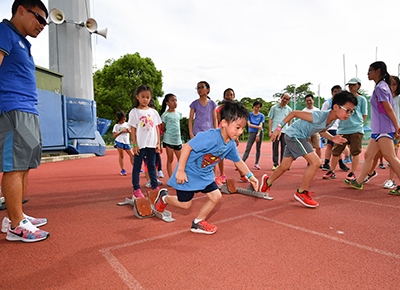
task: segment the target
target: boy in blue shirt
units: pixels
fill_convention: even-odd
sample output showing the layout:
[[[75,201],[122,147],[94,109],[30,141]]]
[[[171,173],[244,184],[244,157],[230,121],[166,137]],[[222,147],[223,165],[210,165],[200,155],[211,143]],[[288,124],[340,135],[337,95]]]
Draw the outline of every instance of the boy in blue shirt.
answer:
[[[216,183],[213,168],[222,160],[226,158],[232,160],[235,164],[239,171],[244,173],[250,181],[254,189],[258,191],[258,181],[250,171],[244,162],[240,158],[235,142],[242,133],[249,115],[247,110],[240,103],[234,102],[227,102],[221,112],[221,127],[217,129],[213,129],[203,132],[199,132],[196,136],[183,146],[180,159],[174,173],[167,184],[176,189],[177,196],[168,195],[167,189],[161,189],[155,202],[155,207],[158,212],[163,212],[167,204],[183,209],[187,209],[191,207],[193,198],[195,193],[200,192],[207,194],[208,199],[201,209],[198,215],[192,223],[191,231],[196,233],[213,234],[217,231],[217,227],[206,222],[207,217],[219,202],[221,199],[221,193]]]
[[[294,118],[300,118],[287,129],[285,137],[286,145],[283,160],[281,164],[273,173],[269,178],[266,174],[262,177],[262,181],[260,189],[263,192],[268,192],[274,181],[278,179],[285,171],[289,169],[294,160],[300,157],[304,157],[309,164],[304,173],[302,183],[300,187],[293,196],[306,207],[317,207],[319,204],[310,197],[308,189],[310,184],[314,177],[320,165],[320,159],[314,151],[308,140],[312,135],[320,131],[320,135],[335,143],[342,144],[348,141],[340,135],[333,136],[327,132],[327,129],[333,125],[336,119],[345,120],[350,117],[357,103],[357,99],[351,92],[343,91],[334,96],[332,103],[332,107],[330,111],[316,111],[312,112],[298,111],[293,111],[287,115],[276,129],[271,137],[272,141],[280,137],[281,130],[288,122]]]

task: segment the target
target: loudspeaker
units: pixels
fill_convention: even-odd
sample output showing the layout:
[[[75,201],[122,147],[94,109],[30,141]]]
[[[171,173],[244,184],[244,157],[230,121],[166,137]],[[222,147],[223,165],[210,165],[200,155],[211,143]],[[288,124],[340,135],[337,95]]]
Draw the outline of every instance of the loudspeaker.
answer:
[[[86,29],[91,33],[95,33],[95,32],[97,29],[97,24],[96,20],[92,18],[88,18],[85,24]]]
[[[105,29],[97,30],[93,33],[103,36],[105,38],[107,38],[107,30],[108,30],[106,27]]]
[[[65,23],[65,16],[62,10],[55,8],[51,10],[49,14],[50,21],[58,25],[63,23],[64,21]]]

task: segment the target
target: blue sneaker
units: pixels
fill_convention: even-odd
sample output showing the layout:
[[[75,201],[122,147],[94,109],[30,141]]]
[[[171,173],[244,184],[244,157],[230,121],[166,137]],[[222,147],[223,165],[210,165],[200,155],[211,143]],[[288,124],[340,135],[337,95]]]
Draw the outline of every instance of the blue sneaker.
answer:
[[[127,174],[126,170],[124,168],[120,173],[121,176],[126,176]]]
[[[164,176],[163,171],[161,170],[158,171],[158,176],[159,178],[163,178]]]

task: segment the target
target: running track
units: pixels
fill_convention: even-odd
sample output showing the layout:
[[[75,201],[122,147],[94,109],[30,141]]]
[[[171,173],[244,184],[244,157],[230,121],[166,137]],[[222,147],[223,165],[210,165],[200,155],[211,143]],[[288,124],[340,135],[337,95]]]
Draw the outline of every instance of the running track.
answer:
[[[23,206],[28,215],[48,218],[49,223],[42,228],[52,233],[47,240],[32,244],[5,241],[5,234],[0,240],[0,289],[400,289],[400,197],[391,196],[381,187],[390,171],[377,169],[379,175],[361,190],[348,189],[342,181],[348,173],[338,171],[336,180],[322,180],[323,171],[318,171],[309,191],[314,191],[320,206],[315,209],[306,208],[293,199],[293,195],[301,180],[306,164],[304,158],[294,162],[292,168],[273,184],[271,195],[276,198],[272,201],[237,195],[224,195],[221,202],[208,220],[220,228],[214,236],[190,233],[190,225],[206,198],[198,193],[192,208],[186,211],[167,206],[176,222],[166,223],[156,218],[138,219],[133,216],[131,205],[117,206],[117,203],[132,195],[130,168],[127,177],[120,176],[116,150],[107,150],[106,156],[42,164],[39,169],[31,171],[26,198],[31,200]],[[262,147],[261,171],[253,171],[258,179],[265,173],[271,174],[271,143],[264,143]],[[225,161],[227,177],[238,177],[231,161]],[[246,163],[252,167],[255,158],[253,153]],[[239,152],[244,153],[245,143],[240,143]],[[237,182],[238,188],[248,186]],[[7,212],[0,211],[1,220]],[[163,153],[163,165],[167,158]],[[145,181],[141,176],[142,188]]]

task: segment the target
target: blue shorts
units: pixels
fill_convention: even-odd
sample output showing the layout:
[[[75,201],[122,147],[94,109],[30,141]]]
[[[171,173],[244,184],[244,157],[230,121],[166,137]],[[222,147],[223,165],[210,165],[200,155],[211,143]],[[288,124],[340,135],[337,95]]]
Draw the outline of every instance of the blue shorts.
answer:
[[[127,150],[131,149],[131,146],[129,144],[125,144],[117,141],[115,141],[114,146],[114,148],[118,148],[117,147],[121,148],[125,150]]]
[[[197,191],[185,191],[179,190],[177,189],[176,191],[178,199],[178,201],[183,202],[187,202],[193,199],[195,193],[200,192],[205,193],[205,194],[213,191],[219,188],[215,182],[210,183],[205,189]]]
[[[336,136],[337,134],[337,130],[328,130],[326,131],[332,135],[332,136]],[[329,144],[333,146],[331,147],[333,147],[335,143],[333,141],[329,140],[327,140],[327,145]]]
[[[381,138],[383,137],[390,138],[392,141],[394,138],[394,133],[380,133],[376,134],[371,134],[371,138],[372,138],[376,141],[377,141]]]

